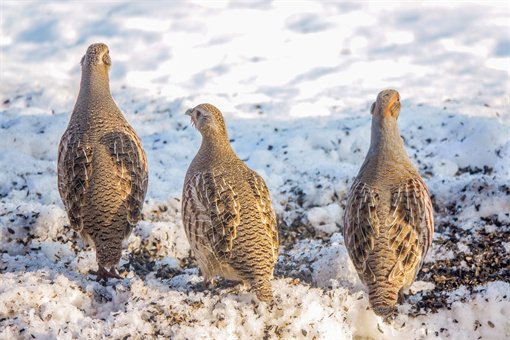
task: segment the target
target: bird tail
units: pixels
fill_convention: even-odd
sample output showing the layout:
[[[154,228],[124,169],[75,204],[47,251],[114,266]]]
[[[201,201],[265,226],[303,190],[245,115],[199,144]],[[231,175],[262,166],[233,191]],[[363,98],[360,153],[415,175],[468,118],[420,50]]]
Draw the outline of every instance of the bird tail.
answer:
[[[253,282],[252,281],[252,286],[258,299],[265,302],[270,302],[273,298],[273,293],[272,289],[271,284],[268,278],[260,278]]]
[[[122,243],[115,241],[107,242],[104,241],[95,243],[96,253],[96,259],[99,265],[105,267],[110,267],[118,265],[121,257],[122,249]]]
[[[376,314],[383,317],[390,316],[395,310],[395,305],[397,302],[399,295],[399,291],[397,287],[382,287],[369,287],[369,303],[375,313]]]

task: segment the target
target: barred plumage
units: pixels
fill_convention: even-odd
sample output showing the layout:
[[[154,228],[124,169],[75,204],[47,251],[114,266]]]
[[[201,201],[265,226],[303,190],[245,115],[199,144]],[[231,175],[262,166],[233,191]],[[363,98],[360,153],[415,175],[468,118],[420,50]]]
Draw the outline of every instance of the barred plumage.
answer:
[[[410,287],[422,265],[433,238],[433,211],[428,190],[418,172],[409,159],[398,131],[397,120],[400,113],[400,98],[398,92],[391,90],[385,90],[378,95],[377,100],[372,106],[372,129],[370,149],[357,177],[354,182],[349,193],[344,218],[344,238],[347,249],[361,280],[369,288],[369,301],[375,313],[382,316],[387,316],[394,312],[396,302],[403,302],[403,293]]]
[[[140,141],[136,133],[125,119],[110,95],[108,74],[111,64],[108,48],[105,44],[92,44],[81,61],[82,75],[80,90],[69,124],[61,139],[58,154],[58,184],[59,192],[73,229],[81,234],[84,240],[94,246],[99,267],[97,280],[112,278],[120,278],[115,269],[121,257],[122,241],[127,238],[140,218],[148,183],[148,171],[146,157]],[[108,272],[105,267],[112,268]]]
[[[191,248],[195,254],[204,277],[204,289],[210,277],[221,276],[229,279],[242,280],[251,284],[260,300],[269,301],[273,297],[270,281],[278,254],[278,233],[276,221],[268,189],[263,179],[255,172],[250,169],[239,159],[231,148],[222,114],[218,109],[209,104],[201,104],[185,113],[191,116],[192,122],[202,135],[202,144],[187,172],[183,188],[182,212],[184,225]]]

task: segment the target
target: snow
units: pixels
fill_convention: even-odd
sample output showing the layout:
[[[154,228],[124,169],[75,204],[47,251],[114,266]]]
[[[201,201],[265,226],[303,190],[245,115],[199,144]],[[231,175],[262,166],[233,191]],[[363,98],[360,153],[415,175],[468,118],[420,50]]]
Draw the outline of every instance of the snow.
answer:
[[[418,279],[393,322],[385,323],[368,308],[368,297],[347,254],[341,232],[346,195],[369,147],[370,105],[382,89],[396,88],[403,97],[399,127],[409,155],[421,173],[433,197],[436,222],[435,242],[425,262],[428,267],[471,254],[482,235],[510,234],[510,93],[509,6],[507,2],[256,2],[3,2],[1,6],[1,50],[0,184],[0,338],[136,338],[308,338],[510,338],[510,276],[508,266],[502,278],[470,287],[462,286],[438,294],[448,305],[415,313],[415,309],[438,284],[427,274]],[[110,86],[115,101],[142,140],[149,164],[149,187],[142,219],[127,242],[120,265],[127,277],[104,285],[95,282],[88,271],[97,269],[94,251],[72,232],[56,187],[57,144],[67,125],[79,88],[80,60],[90,43],[107,43],[112,59]],[[282,231],[296,239],[292,242],[283,241],[274,281],[275,304],[260,303],[245,287],[200,289],[202,278],[190,252],[181,222],[180,201],[184,174],[201,141],[199,133],[192,128],[184,110],[206,101],[222,109],[235,153],[267,181]],[[440,245],[453,229],[462,241],[450,248]],[[493,243],[488,251],[510,251],[509,240]],[[466,272],[473,269],[467,257],[458,264]]]
[[[338,203],[334,203],[324,207],[314,207],[309,210],[307,216],[309,221],[312,225],[316,229],[330,234],[338,230],[338,226],[342,222],[343,210]]]

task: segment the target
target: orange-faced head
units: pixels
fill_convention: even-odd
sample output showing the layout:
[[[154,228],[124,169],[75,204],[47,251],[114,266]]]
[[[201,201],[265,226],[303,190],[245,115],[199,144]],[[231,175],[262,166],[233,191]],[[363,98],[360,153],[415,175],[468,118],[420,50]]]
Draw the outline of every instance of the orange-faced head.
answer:
[[[400,112],[401,105],[400,100],[400,96],[398,92],[392,89],[388,89],[379,93],[376,100],[371,107],[371,114],[375,117],[392,117],[398,119]]]

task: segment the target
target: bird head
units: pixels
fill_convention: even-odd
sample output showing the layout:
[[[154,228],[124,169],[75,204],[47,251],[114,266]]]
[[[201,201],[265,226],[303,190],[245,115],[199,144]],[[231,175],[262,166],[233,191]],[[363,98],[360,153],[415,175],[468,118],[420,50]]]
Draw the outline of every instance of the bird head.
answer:
[[[109,51],[108,46],[102,43],[97,43],[89,46],[86,53],[82,58],[80,63],[82,67],[91,66],[101,67],[101,66],[105,67],[108,72],[111,66],[111,59],[109,55]]]
[[[225,123],[221,112],[217,108],[210,104],[201,104],[193,108],[191,108],[186,111],[185,114],[191,116],[191,122],[202,135],[210,135],[227,134],[226,129]]]
[[[400,112],[401,105],[400,100],[400,96],[398,92],[392,89],[388,89],[383,91],[378,94],[376,101],[372,105],[370,111],[373,117],[392,117],[398,119]]]

